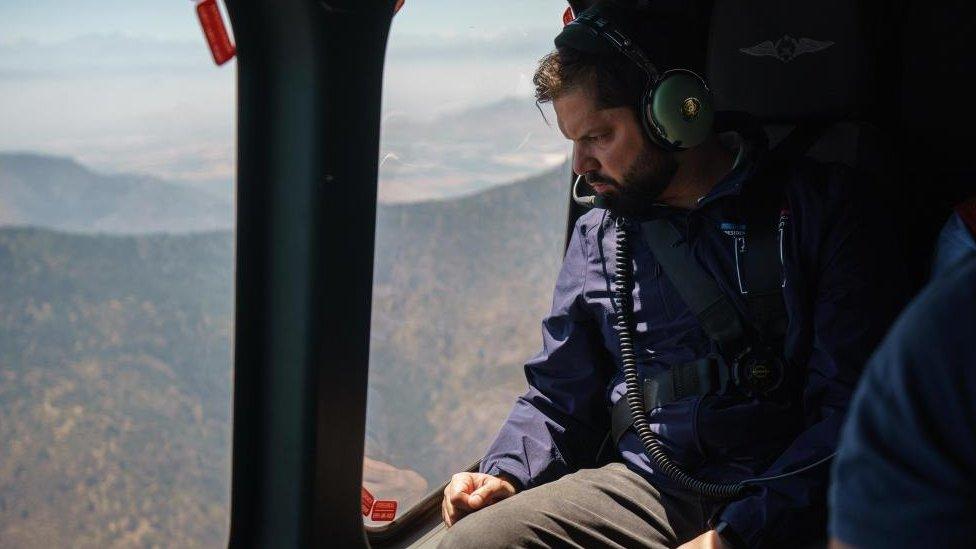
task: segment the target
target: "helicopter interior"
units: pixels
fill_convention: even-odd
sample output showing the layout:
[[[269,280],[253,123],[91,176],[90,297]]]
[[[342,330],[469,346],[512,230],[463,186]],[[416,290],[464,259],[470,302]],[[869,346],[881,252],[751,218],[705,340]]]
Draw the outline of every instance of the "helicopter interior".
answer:
[[[239,52],[239,229],[234,454],[231,544],[342,545],[433,546],[441,529],[438,490],[387,526],[363,530],[359,504],[365,409],[375,181],[384,46],[393,13],[391,2],[281,2],[270,5],[227,1]],[[846,163],[866,173],[880,207],[893,208],[892,234],[903,242],[907,268],[919,283],[925,276],[933,238],[950,205],[970,190],[974,165],[963,138],[973,113],[964,84],[966,30],[959,17],[964,3],[800,2],[716,0],[711,11],[708,39],[708,79],[722,111],[744,112],[760,120],[773,145],[787,142],[800,154]],[[325,248],[346,258],[343,290],[339,293]],[[569,201],[569,227],[581,211]],[[574,10],[586,9],[585,2],[572,1]]]
[[[377,358],[377,305],[398,300],[377,292],[377,277],[412,258],[409,251],[390,252],[412,236],[401,210],[383,204],[382,174],[397,157],[382,148],[391,114],[385,111],[396,23],[424,0],[223,0],[234,42],[211,42],[218,65],[236,56],[236,168],[232,170],[236,222],[227,238],[227,338],[232,390],[220,404],[229,408],[221,426],[230,428],[229,547],[436,547],[446,532],[440,510],[447,477],[431,466],[411,488],[410,501],[372,490],[367,468],[406,482],[420,475],[391,466],[376,456],[370,417],[376,411],[375,376],[385,376],[390,401],[416,379],[375,366],[398,351],[392,346]],[[976,194],[976,160],[967,137],[976,124],[970,82],[973,19],[964,0],[934,3],[917,0],[700,0],[698,5],[705,78],[715,98],[717,131],[747,129],[761,133],[773,149],[789,157],[841,163],[853,168],[904,262],[903,276],[916,291],[926,283],[937,233],[955,205]],[[552,224],[551,261],[534,272],[551,288],[550,276],[584,207],[572,199],[573,182],[564,148],[542,148],[514,157],[530,138],[519,134],[492,168],[520,162],[537,170],[528,175],[549,185],[511,191],[509,201],[522,207],[514,215]],[[4,499],[7,479],[22,474],[0,461],[0,539],[11,523],[27,538],[27,513]],[[538,247],[482,277],[495,279],[495,290],[521,278]],[[428,242],[432,254],[474,255],[464,233],[451,235],[452,245]],[[551,13],[553,27],[583,11],[597,0],[556,0],[562,10]],[[496,352],[521,380],[520,347]],[[9,238],[0,227],[0,272],[12,265]],[[404,299],[384,311],[394,324],[405,309],[424,305]],[[444,439],[431,436],[416,461],[430,460]],[[480,437],[463,438],[465,460],[482,452]],[[416,338],[424,357],[443,352],[443,343]],[[420,388],[389,409],[391,416],[416,405]],[[521,224],[478,241],[518,240]],[[455,66],[455,77],[485,83],[497,78],[496,73],[465,74]],[[422,96],[429,74],[419,71],[400,79],[413,81]],[[451,214],[460,219],[485,215],[482,210],[458,207]],[[401,417],[383,436],[408,438],[396,427],[415,420]],[[402,230],[399,241],[381,244],[380,232]],[[439,293],[455,292],[470,280],[433,287]],[[509,384],[497,389],[509,407],[516,396]],[[497,329],[503,339],[514,329],[485,323],[476,329]],[[409,122],[398,122],[409,147],[413,136]],[[7,157],[0,153],[0,192],[3,188]],[[213,483],[212,491],[225,500],[227,484]],[[516,107],[537,108],[525,92]],[[15,356],[9,336],[0,357]],[[503,303],[521,307],[524,292]],[[0,381],[14,380],[0,361]],[[472,141],[503,125],[486,125]],[[542,152],[553,154],[541,174]],[[476,417],[477,411],[459,415],[459,423]],[[0,81],[13,73],[0,63]],[[472,232],[503,223],[492,219]],[[495,429],[501,416],[482,422]],[[207,540],[227,539],[223,529]],[[478,155],[495,143],[486,138]],[[430,213],[421,202],[418,218]],[[450,2],[434,2],[433,13]],[[550,295],[534,296],[544,306]],[[541,199],[554,206],[541,212]],[[531,51],[534,60],[549,50]],[[424,421],[444,421],[444,414]]]

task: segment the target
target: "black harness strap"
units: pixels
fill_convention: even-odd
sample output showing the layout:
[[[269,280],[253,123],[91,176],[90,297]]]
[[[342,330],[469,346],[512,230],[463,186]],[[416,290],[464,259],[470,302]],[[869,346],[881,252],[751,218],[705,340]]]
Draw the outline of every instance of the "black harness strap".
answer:
[[[673,401],[690,396],[721,392],[729,382],[728,369],[724,367],[722,357],[710,356],[680,366],[644,379],[643,384],[644,410],[650,411]],[[622,435],[632,426],[633,419],[625,398],[621,397],[611,409],[611,431],[613,443],[617,443]]]
[[[759,341],[747,341],[746,330],[738,311],[710,273],[697,263],[686,240],[667,219],[658,219],[641,223],[641,234],[672,284],[710,338],[718,343],[726,355],[744,350],[757,343],[768,346],[778,344],[787,333],[788,319],[782,289],[785,283],[782,254],[784,219],[781,212],[778,227],[775,221],[776,207],[782,206],[781,179],[787,166],[803,155],[822,133],[824,124],[800,124],[774,148],[760,177],[765,183],[753,186],[749,201],[756,204],[748,221],[752,228],[746,240],[747,249],[739,250],[741,287],[752,321],[748,324]],[[731,378],[726,360],[719,356],[709,356],[648,377],[643,380],[644,409],[648,412],[675,400],[689,396],[725,392]],[[620,398],[611,409],[611,435],[615,444],[634,423],[626,398]]]
[[[777,210],[785,206],[781,182],[786,177],[789,166],[805,155],[810,148],[824,132],[828,122],[801,122],[769,152],[759,177],[761,184],[749,191],[746,200],[755,204],[749,217],[749,225],[760,228],[750,232],[747,241],[748,249],[740,258],[746,301],[753,320],[752,324],[760,337],[768,343],[780,340],[785,336],[788,326],[788,318],[782,292],[786,281],[783,272],[783,234],[786,212],[781,210],[777,226],[775,222]]]
[[[739,315],[731,301],[711,275],[698,265],[686,240],[666,218],[640,223],[641,233],[655,257],[681,297],[691,310],[708,336],[719,343],[724,349],[739,349],[746,334]],[[643,379],[644,409],[649,411],[668,403],[689,396],[723,392],[729,380],[728,369],[723,358],[719,356],[710,356],[674,367]],[[615,443],[634,422],[625,398],[621,397],[611,410],[611,432]]]
[[[744,296],[752,318],[751,324],[755,329],[760,337],[768,342],[777,341],[786,335],[788,320],[782,290],[785,280],[782,269],[781,246],[780,235],[775,231],[764,230],[751,233],[747,242],[748,249],[740,256],[743,283],[745,291]]]
[[[640,224],[642,236],[678,293],[695,316],[710,339],[716,341],[725,354],[734,354],[748,347],[744,325],[735,307],[714,278],[697,263],[687,241],[667,219],[657,219]],[[749,242],[749,249],[744,252],[742,265],[746,300],[755,321],[753,328],[764,339],[778,339],[785,333],[787,317],[782,295],[778,240],[776,231],[760,231]],[[727,388],[730,376],[728,364],[724,358],[714,355],[673,367],[643,380],[644,410],[650,411],[673,401],[690,396],[723,393]],[[634,423],[626,398],[620,398],[611,409],[611,434],[615,443]]]
[[[704,271],[697,263],[686,240],[665,218],[641,223],[641,233],[662,268],[682,298],[694,314],[709,337],[723,345],[729,345],[740,340],[744,334],[743,326],[738,314],[728,297],[722,291],[712,276]]]

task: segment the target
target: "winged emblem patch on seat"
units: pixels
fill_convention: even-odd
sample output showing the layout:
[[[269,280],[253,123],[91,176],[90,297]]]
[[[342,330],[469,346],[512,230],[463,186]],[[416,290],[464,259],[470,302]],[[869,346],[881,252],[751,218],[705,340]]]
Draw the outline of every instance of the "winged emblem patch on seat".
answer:
[[[789,35],[785,35],[775,42],[767,40],[753,46],[739,49],[743,53],[757,57],[768,56],[774,57],[785,63],[790,62],[798,56],[807,53],[818,52],[834,45],[834,41],[820,41],[807,38],[796,39]]]

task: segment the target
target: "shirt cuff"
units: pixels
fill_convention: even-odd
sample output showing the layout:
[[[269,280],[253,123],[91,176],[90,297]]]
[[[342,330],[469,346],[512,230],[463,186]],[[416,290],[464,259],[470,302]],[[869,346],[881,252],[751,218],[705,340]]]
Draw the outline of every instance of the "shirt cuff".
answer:
[[[715,527],[715,530],[721,538],[724,544],[731,549],[748,549],[748,547],[738,533],[733,529],[729,523],[723,520],[718,523]]]
[[[723,523],[728,524],[725,528],[736,536],[742,547],[754,547],[760,544],[766,516],[761,493],[731,503],[724,508],[718,518],[718,524]]]
[[[517,462],[504,460],[502,461],[488,463],[482,462],[479,467],[480,472],[494,476],[498,476],[502,472],[515,482],[517,491],[521,492],[529,485],[529,476]]]

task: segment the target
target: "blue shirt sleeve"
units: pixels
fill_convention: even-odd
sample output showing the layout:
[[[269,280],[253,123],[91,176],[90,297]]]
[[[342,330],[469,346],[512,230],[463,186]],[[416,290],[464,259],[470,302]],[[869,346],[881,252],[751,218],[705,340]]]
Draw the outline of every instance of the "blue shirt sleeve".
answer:
[[[834,482],[830,492],[830,534],[846,543],[858,547],[970,547],[976,538],[976,496],[976,405],[976,258],[958,265],[956,271],[933,281],[905,311],[871,361],[855,397],[833,471]]]
[[[480,465],[480,471],[491,474],[508,473],[526,489],[547,482],[580,468],[594,465],[597,451],[609,430],[609,416],[606,399],[612,360],[603,346],[602,337],[595,319],[583,302],[584,275],[588,260],[584,223],[590,216],[584,216],[576,224],[556,284],[551,311],[542,324],[543,350],[524,366],[530,388],[516,403]]]

